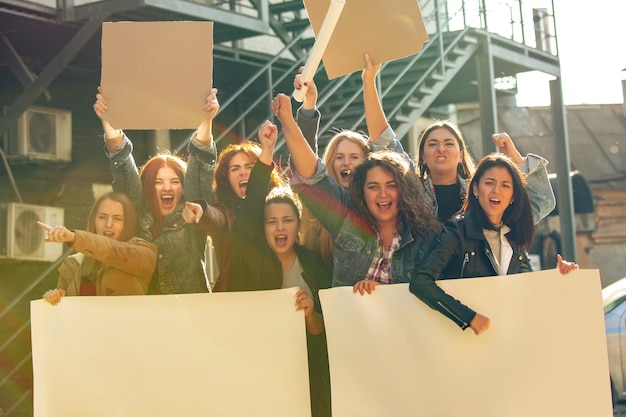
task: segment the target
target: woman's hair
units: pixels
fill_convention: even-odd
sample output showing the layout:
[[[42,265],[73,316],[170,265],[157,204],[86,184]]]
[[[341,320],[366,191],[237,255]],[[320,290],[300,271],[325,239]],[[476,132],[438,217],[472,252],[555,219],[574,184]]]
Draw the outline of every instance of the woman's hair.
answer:
[[[265,206],[275,203],[285,203],[290,205],[293,209],[296,215],[298,220],[300,221],[302,214],[302,204],[300,200],[297,196],[292,190],[289,186],[278,186],[270,190],[266,198]]]
[[[398,204],[400,220],[411,230],[423,236],[427,235],[429,230],[439,231],[441,226],[435,215],[431,200],[427,197],[423,186],[416,172],[411,169],[409,163],[401,154],[390,151],[380,151],[370,153],[364,162],[355,169],[355,173],[349,188],[355,203],[355,208],[371,227],[377,222],[365,204],[365,188],[367,173],[375,167],[380,167],[393,176],[398,186],[399,192]]]
[[[231,144],[226,147],[220,154],[215,166],[215,172],[213,185],[216,203],[222,206],[232,213],[238,206],[241,200],[232,187],[229,180],[229,164],[232,158],[238,153],[242,153],[249,157],[255,164],[261,152],[261,148],[259,144],[251,141],[243,141],[245,142]],[[285,182],[275,168],[271,175],[271,188],[281,185]]]
[[[166,167],[170,168],[176,173],[182,185],[186,173],[187,163],[179,157],[167,153],[154,156],[147,161],[142,167],[140,171],[140,177],[143,187],[144,203],[146,207],[154,216],[155,220],[152,232],[153,237],[159,236],[163,216],[161,215],[158,198],[155,187],[157,174],[160,169]]]
[[[94,203],[91,208],[88,218],[86,231],[96,234],[95,223],[99,208],[103,201],[108,200],[117,202],[122,205],[124,218],[122,231],[117,240],[125,243],[135,236],[135,233],[138,226],[138,218],[136,210],[133,204],[125,194],[118,192],[109,192],[99,197]],[[81,277],[91,276],[95,277],[99,272],[103,265],[93,258],[86,256],[81,265]]]
[[[96,233],[95,223],[99,208],[102,202],[106,200],[111,200],[120,203],[122,206],[124,219],[122,232],[121,233],[117,240],[125,242],[134,237],[138,224],[136,209],[130,200],[125,194],[118,192],[110,192],[103,195],[96,200],[92,206],[88,218],[86,230],[91,233]]]
[[[349,130],[341,130],[331,138],[326,147],[323,158],[325,164],[328,170],[329,174],[333,179],[338,180],[339,176],[334,170],[333,162],[336,156],[339,143],[344,140],[347,140],[357,144],[362,151],[364,158],[370,153],[370,151],[367,138],[360,133]]]
[[[419,139],[418,146],[418,172],[420,173],[420,177],[423,179],[430,175],[429,168],[425,164],[423,155],[425,143],[428,138],[433,131],[440,128],[443,128],[449,131],[457,141],[463,156],[461,161],[458,165],[457,172],[460,177],[466,179],[472,176],[475,169],[474,161],[467,148],[461,131],[455,124],[448,120],[441,121],[437,121],[428,126],[422,133]]]
[[[467,197],[463,206],[463,211],[470,213],[473,220],[481,229],[497,230],[497,226],[492,225],[488,219],[484,210],[480,205],[478,199],[473,195],[474,186],[478,187],[481,179],[487,170],[496,167],[501,167],[507,169],[512,178],[513,191],[512,202],[504,212],[502,220],[511,230],[507,235],[513,246],[522,251],[529,251],[534,238],[535,228],[526,179],[517,166],[510,158],[500,153],[492,153],[481,159],[467,189]]]
[[[321,227],[318,221],[311,215],[305,216],[305,222],[302,222],[302,232],[303,240],[306,246],[314,250],[319,251],[323,259],[330,264],[332,261],[332,253],[333,249],[332,238],[330,234],[325,228]],[[339,144],[344,140],[350,141],[354,143],[362,150],[364,158],[370,153],[367,137],[359,133],[349,130],[341,130],[334,135],[327,144],[324,154],[323,159],[329,174],[334,180],[339,181],[339,175],[335,172],[333,162],[336,157]]]

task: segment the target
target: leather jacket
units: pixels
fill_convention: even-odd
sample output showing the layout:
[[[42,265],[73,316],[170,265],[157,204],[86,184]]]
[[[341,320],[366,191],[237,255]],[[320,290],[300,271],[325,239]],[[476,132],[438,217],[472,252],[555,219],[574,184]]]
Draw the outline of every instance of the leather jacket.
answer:
[[[467,328],[474,317],[476,313],[471,309],[447,294],[434,281],[438,279],[449,279],[494,276],[498,275],[496,266],[496,261],[482,230],[467,214],[466,216],[447,221],[439,238],[411,281],[409,287],[410,291],[432,308],[437,310],[452,320],[463,329]],[[532,272],[530,261],[526,254],[513,247],[513,253],[506,275],[521,273]]]

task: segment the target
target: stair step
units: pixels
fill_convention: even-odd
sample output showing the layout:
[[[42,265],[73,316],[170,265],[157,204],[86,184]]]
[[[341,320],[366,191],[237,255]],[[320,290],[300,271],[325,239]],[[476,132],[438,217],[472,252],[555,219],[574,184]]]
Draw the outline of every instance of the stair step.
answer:
[[[309,27],[310,23],[308,19],[294,19],[294,20],[282,23],[284,29],[290,32],[299,32]]]
[[[278,3],[274,3],[270,4],[269,9],[271,13],[276,14],[281,14],[287,12],[291,12],[305,9],[302,0],[291,0],[289,1],[285,1]]]

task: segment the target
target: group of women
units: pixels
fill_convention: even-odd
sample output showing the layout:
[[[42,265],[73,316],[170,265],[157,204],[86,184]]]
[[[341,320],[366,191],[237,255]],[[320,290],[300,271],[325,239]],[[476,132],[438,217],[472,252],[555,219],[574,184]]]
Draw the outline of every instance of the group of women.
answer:
[[[416,165],[405,152],[387,121],[374,83],[379,69],[366,54],[362,79],[368,136],[348,130],[339,131],[327,145],[323,158],[318,158],[316,141],[320,115],[316,107],[317,93],[314,82],[303,84],[298,74],[293,86],[307,89],[303,104],[294,118],[290,97],[279,93],[270,106],[281,126],[291,157],[289,170],[274,165],[273,156],[278,127],[268,121],[259,130],[258,141],[230,144],[218,155],[211,136],[212,122],[219,108],[216,89],[210,90],[203,108],[207,115],[189,141],[189,161],[167,154],[154,155],[138,170],[132,155],[133,145],[123,131],[114,129],[106,119],[108,104],[100,88],[93,109],[103,124],[105,148],[113,178],[113,191],[96,200],[85,232],[41,224],[47,231],[47,241],[67,243],[77,251],[62,264],[58,286],[43,297],[55,305],[66,295],[166,294],[221,291],[241,291],[299,287],[295,302],[296,309],[303,310],[308,336],[313,416],[330,414],[328,370],[319,289],[350,285],[359,295],[370,294],[380,284],[409,283],[410,292],[460,325],[479,334],[489,328],[489,319],[452,298],[435,284],[438,279],[515,274],[532,270],[527,254],[534,236],[534,224],[555,207],[544,159],[532,154],[522,157],[507,134],[493,134],[494,143],[500,152],[487,155],[475,166],[459,129],[449,121],[438,121],[425,130],[420,139]],[[219,278],[212,289],[206,276],[204,253],[208,234],[212,239],[219,265]],[[560,259],[554,260],[563,274],[579,267]]]

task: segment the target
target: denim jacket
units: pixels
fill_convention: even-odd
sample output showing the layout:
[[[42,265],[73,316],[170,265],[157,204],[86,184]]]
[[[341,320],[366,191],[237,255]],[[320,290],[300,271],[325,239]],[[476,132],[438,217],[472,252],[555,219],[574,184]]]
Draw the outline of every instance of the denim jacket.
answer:
[[[139,228],[137,236],[157,245],[159,250],[155,275],[148,293],[166,294],[210,292],[210,287],[205,268],[205,248],[207,240],[206,234],[193,224],[187,224],[182,217],[183,204],[179,205],[174,211],[163,218],[161,230],[156,239],[151,234],[154,223],[154,216],[143,204],[143,189],[136,164],[132,154],[132,142],[124,135],[124,140],[116,152],[107,154],[110,160],[114,191],[125,192],[134,203],[139,215]],[[189,158],[183,186],[185,201],[198,199],[213,200],[212,185],[216,152],[215,147],[207,147],[193,139],[189,143]]]
[[[318,159],[318,170],[312,178],[305,179],[296,174],[292,179],[292,186],[307,207],[333,237],[333,275],[332,286],[351,286],[366,278],[368,270],[374,258],[378,244],[378,237],[360,216],[352,210],[353,202],[348,192],[330,177],[324,164]],[[394,252],[391,263],[391,283],[409,283],[416,268],[427,254],[436,237],[436,232],[430,231],[425,239],[402,224],[400,233],[401,237],[400,247]]]
[[[527,187],[533,214],[534,223],[536,224],[554,210],[556,204],[556,200],[548,177],[547,168],[548,161],[542,157],[531,153],[529,153],[522,163],[517,164],[521,172],[526,176],[527,182]],[[427,194],[432,200],[436,213],[438,210],[438,204],[435,195],[434,186],[428,177],[423,182]],[[465,201],[467,194],[467,188],[470,180],[464,179],[459,176],[458,179],[460,185],[461,201]]]

